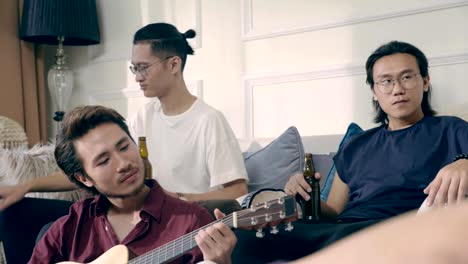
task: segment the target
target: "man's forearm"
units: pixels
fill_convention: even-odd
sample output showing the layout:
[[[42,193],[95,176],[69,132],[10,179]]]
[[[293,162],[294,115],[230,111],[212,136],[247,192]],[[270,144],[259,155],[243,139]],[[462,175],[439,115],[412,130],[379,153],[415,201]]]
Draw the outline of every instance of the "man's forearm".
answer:
[[[191,201],[213,200],[224,199],[235,199],[243,195],[247,194],[247,185],[245,180],[237,180],[225,185],[224,188],[204,193],[195,194],[187,193],[180,193],[186,200]]]
[[[328,203],[322,200],[321,201],[321,213],[324,217],[328,218],[332,218],[336,217],[339,213],[333,208],[327,204]]]
[[[45,192],[66,191],[76,190],[79,187],[72,182],[71,182],[65,174],[60,170],[45,177],[42,177],[30,180],[23,183],[27,188],[28,192]]]
[[[414,211],[402,215],[365,229],[342,240],[314,254],[290,263],[298,264],[345,263],[369,264],[378,263],[467,263],[468,253],[466,249],[466,238],[468,234],[466,227],[466,219],[468,219],[468,203],[463,203],[458,206],[437,209],[426,214],[416,216]]]

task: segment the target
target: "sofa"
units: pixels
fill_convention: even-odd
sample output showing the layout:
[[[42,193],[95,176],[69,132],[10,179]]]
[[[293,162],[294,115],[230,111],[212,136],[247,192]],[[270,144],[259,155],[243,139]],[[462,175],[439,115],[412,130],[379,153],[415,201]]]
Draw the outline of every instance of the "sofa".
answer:
[[[302,171],[304,160],[304,152],[313,152],[313,159],[316,170],[321,173],[321,198],[326,200],[335,174],[332,158],[345,141],[362,130],[357,124],[351,123],[343,135],[332,135],[316,137],[302,137],[294,126],[289,128],[275,139],[257,139],[253,141],[239,141],[243,152],[245,163],[250,180],[248,187],[251,194],[265,188],[273,190],[282,189],[291,174]],[[19,203],[0,213],[0,240],[2,241],[8,263],[25,263],[29,258],[41,228],[48,223],[67,213],[71,202],[46,199],[25,199]],[[245,207],[249,206],[246,197],[240,197],[236,202],[232,200],[226,201],[219,201],[204,205],[212,212],[212,208],[219,207],[227,213],[240,209],[239,204]],[[462,107],[456,112],[452,113],[468,120],[467,108]],[[247,258],[241,263],[249,263]]]
[[[291,174],[302,170],[304,157],[303,139],[305,140],[307,148],[315,148],[324,153],[314,153],[314,162],[317,170],[324,175],[328,174],[332,167],[332,160],[333,154],[325,151],[322,144],[317,144],[316,140],[310,137],[301,138],[298,130],[294,127],[290,127],[282,134],[273,140],[264,139],[240,143],[244,151],[243,155],[250,178],[249,191],[253,193],[263,188],[274,189],[282,189],[286,181]],[[26,263],[29,258],[41,230],[45,225],[68,213],[68,209],[73,200],[80,197],[70,196],[45,197],[55,199],[45,199],[36,197],[32,198],[26,198],[6,210],[0,214],[0,240],[3,244],[5,260],[9,263]],[[216,206],[227,213],[239,210],[241,205],[248,206],[242,202],[244,197],[240,197],[237,202],[233,200],[202,202],[201,205],[206,207],[211,213]],[[330,136],[326,142],[332,149],[336,149],[343,135]],[[50,155],[51,149],[49,144],[42,147],[43,153],[46,148]],[[321,181],[322,186],[327,185],[326,176]]]
[[[273,140],[265,139],[258,139],[248,142],[241,142],[241,149],[243,149],[244,160],[249,178],[248,189],[250,193],[263,189],[283,189],[290,176],[303,170],[304,166],[304,160],[306,152],[312,153],[314,167],[322,176],[320,183],[321,187],[321,198],[326,201],[335,173],[335,169],[333,165],[333,157],[344,142],[362,130],[357,124],[351,123],[346,130],[343,135],[332,135],[316,137],[309,136],[305,137],[301,136],[297,128],[293,126],[286,129],[283,133]],[[241,198],[237,200],[242,203],[243,199]]]

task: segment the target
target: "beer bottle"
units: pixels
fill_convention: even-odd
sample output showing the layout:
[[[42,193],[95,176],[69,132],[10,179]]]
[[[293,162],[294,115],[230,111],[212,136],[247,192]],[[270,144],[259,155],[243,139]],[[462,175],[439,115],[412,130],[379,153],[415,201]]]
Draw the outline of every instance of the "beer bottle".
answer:
[[[149,160],[148,159],[148,152],[146,142],[146,137],[139,137],[138,143],[140,155],[143,161],[145,172],[145,179],[151,179],[152,177],[152,166]]]
[[[302,210],[303,214],[303,219],[306,221],[314,221],[319,220],[320,216],[321,209],[320,204],[320,189],[319,180],[315,178],[315,169],[313,164],[312,155],[311,153],[305,153],[305,162],[303,175],[305,180],[311,187],[311,192],[309,193],[310,199],[307,201],[303,200],[303,206]]]

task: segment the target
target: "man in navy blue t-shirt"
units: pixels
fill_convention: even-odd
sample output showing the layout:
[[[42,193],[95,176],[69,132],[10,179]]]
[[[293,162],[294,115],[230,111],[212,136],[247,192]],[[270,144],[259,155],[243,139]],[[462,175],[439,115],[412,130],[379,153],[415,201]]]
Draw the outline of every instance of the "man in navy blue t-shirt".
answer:
[[[237,257],[247,254],[257,256],[256,262],[265,262],[277,259],[294,259],[320,249],[354,232],[380,221],[419,207],[426,198],[428,206],[452,205],[462,202],[468,193],[468,122],[456,117],[436,117],[429,100],[431,89],[427,58],[419,49],[408,43],[393,41],[378,48],[368,59],[366,63],[367,81],[373,93],[373,104],[376,111],[375,122],[381,125],[350,138],[334,158],[337,171],[327,201],[321,201],[322,217],[330,220],[314,224],[306,224],[296,223],[294,232],[288,233],[281,232],[274,237],[268,236],[259,241],[248,237],[253,235],[245,231],[237,231],[238,243],[233,255],[235,263]],[[311,189],[304,179],[301,172],[290,177],[285,187],[286,194],[294,195],[298,194],[307,200],[311,198],[307,194]],[[316,177],[321,178],[317,172]]]
[[[350,139],[336,155],[334,159],[337,170],[327,202],[322,201],[322,214],[327,217],[334,217],[350,219],[384,219],[419,207],[428,194],[428,206],[436,200],[437,205],[446,204],[451,205],[463,201],[468,193],[468,122],[456,117],[437,117],[429,102],[431,87],[427,59],[419,49],[408,43],[393,41],[378,48],[366,61],[367,81],[373,91],[373,104],[376,111],[375,122],[382,126],[365,131]],[[289,194],[299,194],[308,200],[307,192],[310,188],[300,173],[291,177],[284,190]]]

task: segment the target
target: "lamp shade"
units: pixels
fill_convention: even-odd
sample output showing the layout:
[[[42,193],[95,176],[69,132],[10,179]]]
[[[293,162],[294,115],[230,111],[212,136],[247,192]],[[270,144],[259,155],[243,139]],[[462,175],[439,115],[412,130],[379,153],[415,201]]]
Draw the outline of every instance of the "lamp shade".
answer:
[[[36,43],[58,45],[57,37],[63,35],[64,39],[63,45],[91,45],[98,44],[100,40],[96,6],[95,0],[24,0],[21,28],[20,29],[20,36],[23,40]]]

